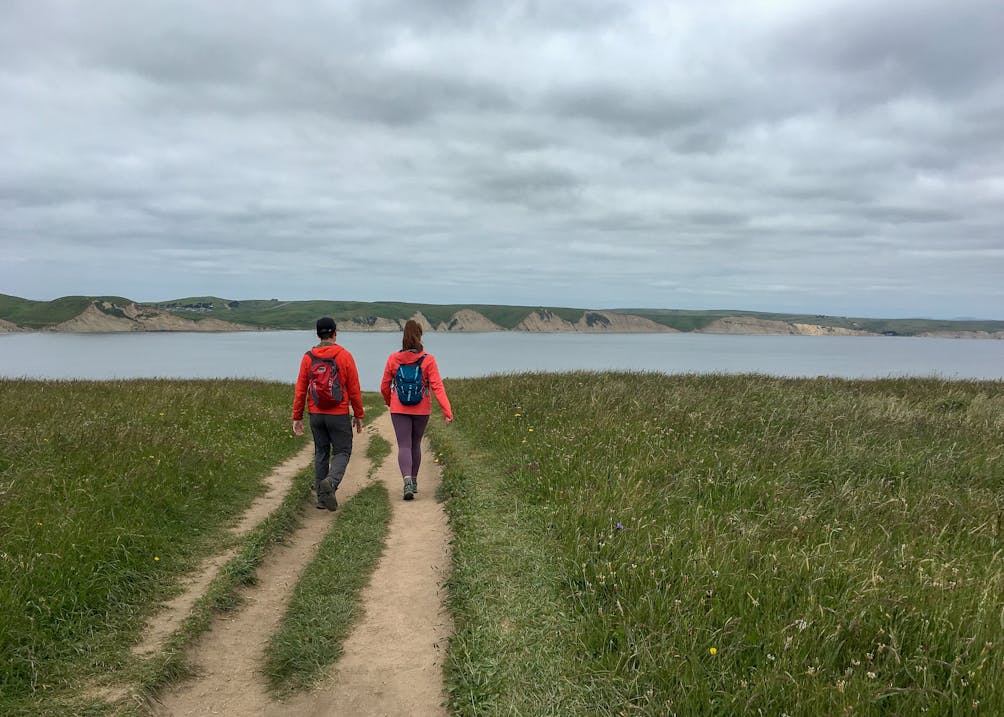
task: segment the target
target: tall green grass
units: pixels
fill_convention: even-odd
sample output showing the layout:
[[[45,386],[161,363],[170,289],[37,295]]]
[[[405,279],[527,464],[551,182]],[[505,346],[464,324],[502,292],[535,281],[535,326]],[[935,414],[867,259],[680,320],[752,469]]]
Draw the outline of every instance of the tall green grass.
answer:
[[[124,672],[113,675],[112,683],[127,684],[147,702],[167,685],[191,674],[192,668],[187,659],[188,650],[194,641],[209,630],[218,614],[238,609],[243,603],[242,587],[253,585],[257,582],[257,570],[272,546],[283,541],[299,524],[313,480],[313,468],[309,467],[296,476],[292,485],[280,505],[242,539],[235,555],[225,564],[193,607],[181,626],[169,637],[165,646],[150,658],[133,661]],[[128,701],[127,697],[108,707],[109,713],[125,717],[147,713]],[[73,707],[79,710],[80,703],[76,702]],[[54,714],[66,714],[61,711]]]
[[[753,376],[677,376],[579,373],[564,375],[523,375],[450,382],[450,395],[459,419],[449,430],[433,424],[434,442],[446,465],[446,490],[455,538],[451,599],[458,626],[446,667],[451,707],[461,715],[522,714],[1003,714],[1004,705],[1004,566],[1001,559],[1004,490],[1004,384],[997,382],[790,380]]]
[[[249,505],[269,470],[304,444],[289,431],[290,386],[250,381],[183,381],[55,382],[0,380],[0,593],[0,714],[28,701],[34,704],[79,683],[82,678],[116,669],[128,659],[128,645],[137,634],[154,600],[170,591],[176,575],[193,566],[205,551],[225,540],[224,528]]]

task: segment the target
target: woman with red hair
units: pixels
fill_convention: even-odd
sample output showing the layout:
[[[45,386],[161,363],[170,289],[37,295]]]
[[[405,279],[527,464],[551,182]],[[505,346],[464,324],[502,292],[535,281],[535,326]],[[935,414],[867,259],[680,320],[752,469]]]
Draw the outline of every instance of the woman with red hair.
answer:
[[[381,384],[381,393],[391,412],[391,417],[398,445],[398,461],[404,483],[403,500],[412,500],[418,489],[417,478],[421,460],[421,442],[431,414],[431,396],[435,395],[447,423],[453,421],[453,414],[434,355],[425,352],[422,342],[423,329],[417,321],[408,320],[403,329],[402,350],[389,355]]]

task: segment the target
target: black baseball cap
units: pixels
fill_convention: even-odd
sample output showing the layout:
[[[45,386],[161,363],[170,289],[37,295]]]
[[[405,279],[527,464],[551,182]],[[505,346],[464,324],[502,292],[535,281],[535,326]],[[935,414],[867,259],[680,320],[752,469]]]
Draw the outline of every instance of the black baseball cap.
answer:
[[[318,320],[316,324],[316,330],[317,334],[321,339],[332,335],[336,332],[336,323],[331,317],[323,317]]]

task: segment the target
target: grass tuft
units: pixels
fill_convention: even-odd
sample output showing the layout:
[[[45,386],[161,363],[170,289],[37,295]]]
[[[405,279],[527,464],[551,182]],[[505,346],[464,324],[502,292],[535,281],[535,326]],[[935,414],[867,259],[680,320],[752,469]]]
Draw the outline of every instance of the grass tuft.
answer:
[[[374,433],[370,437],[367,449],[367,457],[370,462],[370,466],[368,470],[368,477],[372,477],[379,470],[384,460],[392,453],[392,446],[390,442],[378,434]]]

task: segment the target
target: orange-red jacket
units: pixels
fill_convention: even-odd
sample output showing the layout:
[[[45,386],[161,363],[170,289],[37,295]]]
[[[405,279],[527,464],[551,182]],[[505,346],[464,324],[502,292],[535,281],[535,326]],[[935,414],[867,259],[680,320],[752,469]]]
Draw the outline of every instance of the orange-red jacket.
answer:
[[[429,353],[406,350],[391,354],[387,361],[380,389],[385,403],[389,406],[391,412],[414,415],[429,415],[431,411],[431,394],[435,395],[445,418],[453,420],[452,409],[442,382],[440,373],[434,356]],[[419,404],[409,406],[401,403],[391,385],[397,370],[402,364],[410,364],[419,360],[424,355],[421,367],[423,378],[428,389]]]
[[[332,409],[322,410],[315,405],[308,391],[311,357],[306,354],[302,357],[295,390],[292,416],[293,420],[303,420],[305,402],[309,413],[340,414],[348,414],[350,405],[355,418],[362,419],[364,415],[357,369],[352,355],[344,348],[335,344],[315,346],[311,351],[320,358],[334,358],[337,367],[342,388],[343,401]]]

